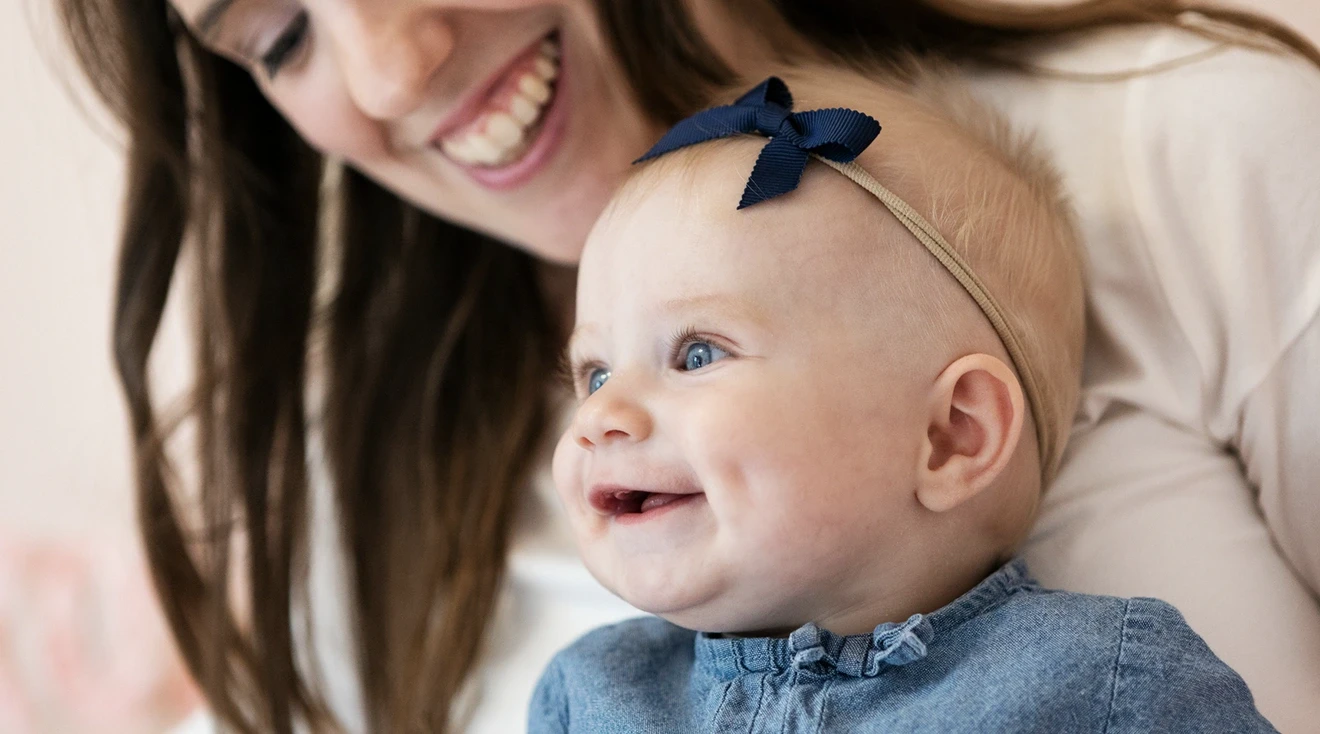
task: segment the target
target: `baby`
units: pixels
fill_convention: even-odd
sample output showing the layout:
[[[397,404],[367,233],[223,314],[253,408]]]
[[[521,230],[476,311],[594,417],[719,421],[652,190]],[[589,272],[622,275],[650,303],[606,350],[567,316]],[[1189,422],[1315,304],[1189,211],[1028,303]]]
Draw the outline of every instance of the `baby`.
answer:
[[[543,675],[529,711],[531,732],[1271,731],[1242,682],[1165,602],[1049,591],[1035,584],[1020,561],[1005,562],[1027,531],[1067,437],[1079,390],[1084,314],[1081,257],[1057,180],[1041,157],[937,74],[886,85],[835,69],[789,76],[802,109],[848,106],[884,122],[884,135],[869,116],[846,108],[794,113],[786,85],[773,77],[731,106],[705,111],[670,131],[616,197],[591,233],[582,257],[569,364],[580,404],[554,455],[554,478],[586,565],[607,588],[654,616],[596,630],[557,655]]]

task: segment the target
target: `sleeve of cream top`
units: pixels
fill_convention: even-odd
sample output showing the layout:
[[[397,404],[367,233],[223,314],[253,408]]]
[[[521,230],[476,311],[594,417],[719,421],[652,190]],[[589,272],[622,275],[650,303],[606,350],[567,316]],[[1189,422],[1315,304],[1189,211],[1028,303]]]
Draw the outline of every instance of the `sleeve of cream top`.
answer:
[[[1129,138],[1128,168],[1132,175],[1136,207],[1143,229],[1178,247],[1151,248],[1165,296],[1198,365],[1206,433],[1240,455],[1276,544],[1313,595],[1320,591],[1320,369],[1320,329],[1315,320],[1320,307],[1320,70],[1300,58],[1233,48],[1212,61],[1134,83],[1131,112],[1150,134]],[[1167,119],[1169,109],[1181,109],[1185,123]],[[1184,125],[1197,134],[1182,135]]]
[[[1315,595],[1320,589],[1320,407],[1315,404],[1320,395],[1320,318],[1313,318],[1287,351],[1276,361],[1273,368],[1244,401],[1234,443],[1244,462],[1250,482],[1259,489],[1261,509],[1282,552]]]

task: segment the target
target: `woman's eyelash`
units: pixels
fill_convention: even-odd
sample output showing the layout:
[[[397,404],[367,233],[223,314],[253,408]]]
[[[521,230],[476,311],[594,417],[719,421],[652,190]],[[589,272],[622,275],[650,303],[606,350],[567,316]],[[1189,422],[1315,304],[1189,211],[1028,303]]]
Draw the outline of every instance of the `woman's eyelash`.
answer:
[[[260,62],[268,77],[273,79],[289,58],[300,46],[305,38],[308,27],[308,16],[306,11],[300,11],[275,40],[272,45],[260,58]]]

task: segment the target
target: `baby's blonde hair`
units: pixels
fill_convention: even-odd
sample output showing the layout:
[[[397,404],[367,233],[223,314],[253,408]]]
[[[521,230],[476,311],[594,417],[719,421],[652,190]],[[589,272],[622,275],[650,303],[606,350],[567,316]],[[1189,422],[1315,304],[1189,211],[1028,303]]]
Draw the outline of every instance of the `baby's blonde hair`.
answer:
[[[781,75],[796,94],[795,109],[844,106],[870,113],[882,123],[882,133],[858,163],[927,219],[960,254],[997,302],[1020,343],[1023,359],[1035,374],[1037,395],[1027,395],[1041,404],[1044,426],[1027,426],[1051,437],[1049,455],[1040,455],[1042,482],[1052,479],[1069,434],[1079,398],[1085,329],[1084,263],[1075,221],[1058,172],[1032,136],[1015,131],[1002,115],[979,103],[953,69],[914,61],[868,74],[825,67],[787,70]],[[967,306],[952,300],[961,294],[950,289],[933,289],[929,300],[932,336],[955,336],[939,326],[943,315]]]

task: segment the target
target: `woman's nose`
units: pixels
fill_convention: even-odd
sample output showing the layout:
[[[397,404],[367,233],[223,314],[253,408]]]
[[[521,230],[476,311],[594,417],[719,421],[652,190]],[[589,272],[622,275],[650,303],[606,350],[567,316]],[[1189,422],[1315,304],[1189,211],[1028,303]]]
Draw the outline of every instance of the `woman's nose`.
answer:
[[[328,23],[349,95],[364,114],[378,120],[396,119],[413,111],[426,99],[433,77],[453,49],[452,29],[443,11],[411,0],[364,0],[346,4],[338,18]]]
[[[575,433],[576,441],[583,449],[592,450],[616,443],[636,443],[644,440],[650,435],[652,428],[651,417],[645,408],[626,393],[623,386],[608,383],[579,406],[572,429]]]

